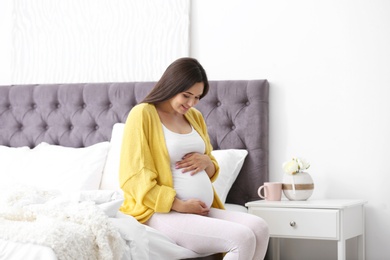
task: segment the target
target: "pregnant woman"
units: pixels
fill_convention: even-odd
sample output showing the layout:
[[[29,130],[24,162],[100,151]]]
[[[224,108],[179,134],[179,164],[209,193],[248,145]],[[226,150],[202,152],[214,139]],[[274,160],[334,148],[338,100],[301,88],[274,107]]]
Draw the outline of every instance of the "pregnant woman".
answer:
[[[226,253],[224,259],[260,260],[264,258],[267,248],[269,236],[267,224],[259,217],[245,213],[225,210],[212,185],[219,173],[219,167],[215,159],[211,154],[212,149],[203,115],[193,107],[208,93],[209,85],[205,71],[198,61],[192,58],[181,58],[172,63],[145,99],[131,110],[126,122],[122,146],[120,169],[120,182],[125,198],[121,211],[134,217],[140,222],[158,230],[174,240],[177,244],[202,254]]]

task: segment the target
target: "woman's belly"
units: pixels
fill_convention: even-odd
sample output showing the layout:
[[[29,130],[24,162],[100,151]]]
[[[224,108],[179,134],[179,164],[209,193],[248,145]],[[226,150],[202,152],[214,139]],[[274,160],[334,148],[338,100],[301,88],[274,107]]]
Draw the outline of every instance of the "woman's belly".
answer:
[[[202,201],[210,208],[213,201],[213,190],[211,182],[206,172],[202,171],[196,174],[191,176],[190,172],[182,173],[180,169],[172,169],[173,176],[174,188],[176,191],[176,197],[182,200],[194,199],[198,199]]]

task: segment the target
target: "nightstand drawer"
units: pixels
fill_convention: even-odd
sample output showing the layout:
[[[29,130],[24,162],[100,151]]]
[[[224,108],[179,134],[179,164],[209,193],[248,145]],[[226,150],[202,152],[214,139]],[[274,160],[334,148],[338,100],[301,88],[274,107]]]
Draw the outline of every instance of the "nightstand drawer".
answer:
[[[271,237],[301,238],[322,239],[339,239],[339,222],[338,224],[339,215],[338,210],[320,209],[314,209],[274,208],[263,208],[251,207],[249,213],[262,217],[268,224]]]

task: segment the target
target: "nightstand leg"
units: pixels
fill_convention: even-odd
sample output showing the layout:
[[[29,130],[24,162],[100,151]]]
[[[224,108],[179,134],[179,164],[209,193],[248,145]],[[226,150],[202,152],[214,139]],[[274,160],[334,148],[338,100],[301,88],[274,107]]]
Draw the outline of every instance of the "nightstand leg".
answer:
[[[346,260],[346,241],[343,239],[342,239],[337,242],[338,252],[337,250],[338,254],[338,258],[336,259],[341,260]]]
[[[272,259],[275,260],[280,260],[280,239],[278,238],[271,238],[271,242],[272,254]]]
[[[364,235],[364,234],[357,237],[358,241],[358,259],[361,260],[365,260],[365,244]]]

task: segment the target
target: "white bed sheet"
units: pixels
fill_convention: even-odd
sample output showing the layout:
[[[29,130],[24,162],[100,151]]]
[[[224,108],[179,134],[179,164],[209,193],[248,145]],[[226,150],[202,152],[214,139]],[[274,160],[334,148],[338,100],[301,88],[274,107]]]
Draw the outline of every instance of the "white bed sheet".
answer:
[[[28,260],[38,259],[53,260],[58,260],[54,252],[51,248],[43,246],[32,244],[23,243],[11,241],[0,239],[0,260],[19,260],[23,259]]]
[[[226,210],[235,211],[241,212],[248,213],[248,209],[244,206],[235,204],[225,203],[225,205],[224,205]]]

